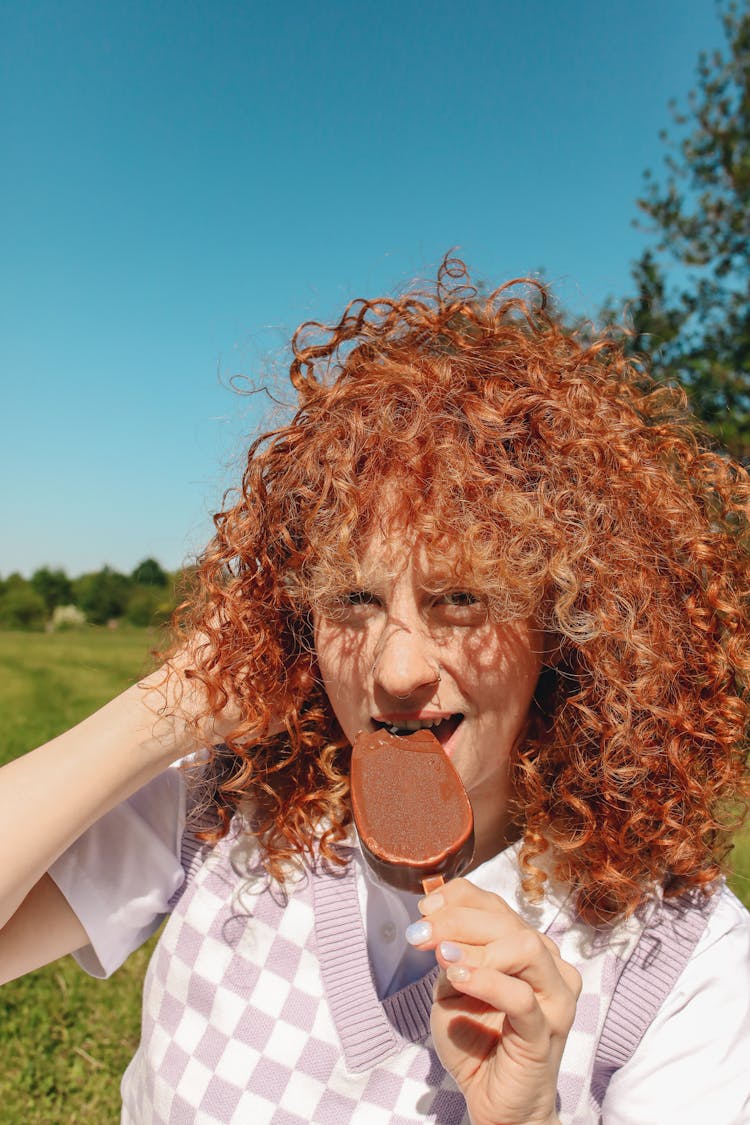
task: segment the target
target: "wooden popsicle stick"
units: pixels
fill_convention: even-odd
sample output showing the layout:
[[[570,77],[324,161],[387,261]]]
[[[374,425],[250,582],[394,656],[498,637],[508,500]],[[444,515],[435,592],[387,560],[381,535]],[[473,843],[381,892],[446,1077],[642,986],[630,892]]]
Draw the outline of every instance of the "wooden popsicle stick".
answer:
[[[445,881],[442,875],[437,875],[429,876],[422,880],[422,887],[425,895],[428,895],[443,886]]]

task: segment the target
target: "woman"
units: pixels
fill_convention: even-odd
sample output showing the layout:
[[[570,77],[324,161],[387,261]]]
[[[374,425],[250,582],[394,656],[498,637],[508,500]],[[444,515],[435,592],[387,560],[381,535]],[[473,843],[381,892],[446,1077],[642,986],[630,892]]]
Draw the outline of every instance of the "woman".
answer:
[[[163,669],[66,734],[3,770],[3,823],[14,859],[4,876],[3,962],[10,977],[72,950],[88,970],[105,976],[171,912],[146,978],[142,1044],[122,1083],[124,1122],[551,1122],[745,1121],[750,1111],[740,1044],[750,1025],[739,979],[748,966],[748,916],[719,878],[745,789],[748,641],[745,611],[748,480],[743,470],[702,446],[678,392],[655,387],[610,338],[585,345],[547,315],[541,289],[522,300],[507,287],[480,298],[459,262],[445,262],[433,292],[351,304],[335,328],[307,325],[294,336],[291,376],[299,404],[292,421],[252,445],[241,487],[216,517],[216,534],[200,562],[197,592],[179,618],[179,641]],[[402,733],[429,725],[458,769],[474,808],[477,848],[471,873],[421,900],[380,886],[366,873],[350,822],[347,762],[356,733],[385,726]]]

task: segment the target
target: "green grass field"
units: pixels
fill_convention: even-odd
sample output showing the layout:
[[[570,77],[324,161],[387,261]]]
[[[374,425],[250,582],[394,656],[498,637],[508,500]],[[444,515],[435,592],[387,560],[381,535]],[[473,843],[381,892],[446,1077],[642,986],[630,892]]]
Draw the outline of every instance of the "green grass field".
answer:
[[[87,977],[69,957],[2,988],[0,1011],[0,1122],[10,1125],[114,1125],[120,1118],[119,1080],[139,1040],[141,985],[153,940],[104,983]],[[91,630],[50,634],[0,632],[0,714],[2,718],[0,761],[7,761],[71,726],[131,683],[150,666],[149,649],[155,642],[154,634],[138,629]]]
[[[94,981],[81,972],[69,957],[23,979],[3,986],[0,1010],[0,1122],[12,1125],[103,1125],[119,1122],[119,1079],[138,1044],[141,983],[154,940],[136,954],[107,982]],[[146,630],[126,629],[44,634],[0,632],[0,714],[2,718],[0,762],[7,761],[59,733],[111,698],[150,667],[149,651],[156,638]],[[737,841],[733,857],[735,891],[750,907],[750,830]]]

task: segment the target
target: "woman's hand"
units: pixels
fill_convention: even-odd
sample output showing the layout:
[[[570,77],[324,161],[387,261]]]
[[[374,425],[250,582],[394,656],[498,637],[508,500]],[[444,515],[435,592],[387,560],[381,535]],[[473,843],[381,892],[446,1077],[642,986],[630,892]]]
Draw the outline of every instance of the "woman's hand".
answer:
[[[423,899],[419,906],[425,920],[407,930],[409,939],[421,949],[434,949],[441,971],[436,984],[431,1019],[433,1041],[442,1062],[462,1090],[473,1125],[551,1125],[558,1122],[555,1105],[558,1070],[566,1039],[573,1022],[582,981],[576,969],[562,960],[553,941],[530,927],[498,896],[479,889],[464,879],[457,879]]]
[[[144,701],[158,718],[166,719],[182,729],[185,737],[193,743],[184,750],[219,744],[230,734],[240,744],[254,742],[259,737],[276,734],[284,730],[283,725],[265,703],[256,698],[244,699],[231,694],[231,688],[217,685],[210,691],[207,686],[206,672],[215,662],[215,641],[206,633],[196,633],[158,670],[142,682]],[[237,665],[235,660],[234,675],[238,683],[247,678],[247,668]],[[314,679],[310,673],[310,687]]]

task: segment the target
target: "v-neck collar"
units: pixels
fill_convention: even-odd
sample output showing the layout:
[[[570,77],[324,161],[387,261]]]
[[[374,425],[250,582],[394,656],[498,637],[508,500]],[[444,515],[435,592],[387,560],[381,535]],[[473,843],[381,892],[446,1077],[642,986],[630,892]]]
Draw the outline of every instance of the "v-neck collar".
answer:
[[[437,965],[426,975],[381,1002],[378,998],[368,956],[366,936],[360,912],[353,864],[349,863],[341,875],[315,874],[313,878],[315,929],[322,976],[332,1016],[342,1045],[347,1069],[355,1072],[370,1069],[402,1048],[405,1042],[416,1043],[428,1037],[433,985],[438,973]]]
[[[349,862],[342,873],[315,873],[312,878],[316,937],[322,976],[332,1016],[341,1042],[347,1068],[354,1072],[369,1069],[397,1052],[407,1043],[423,1042],[429,1036],[433,989],[439,970],[437,964],[425,975],[381,1001],[378,997],[368,954],[366,933],[360,909],[354,862]],[[545,932],[551,927],[563,907],[566,896],[553,889],[538,905],[526,903],[520,895],[517,860],[517,844],[478,867],[468,878],[478,886],[498,893],[538,931]],[[346,846],[356,847],[353,840]]]

